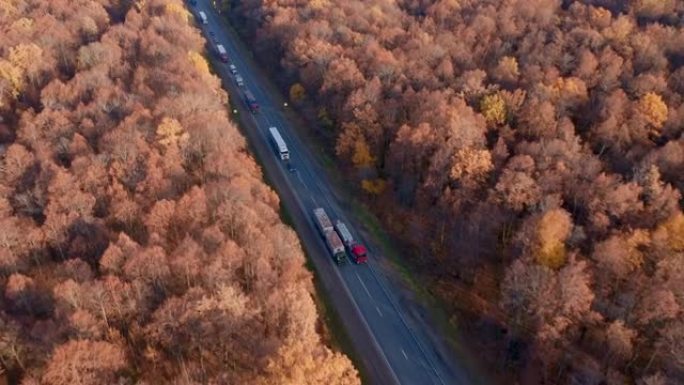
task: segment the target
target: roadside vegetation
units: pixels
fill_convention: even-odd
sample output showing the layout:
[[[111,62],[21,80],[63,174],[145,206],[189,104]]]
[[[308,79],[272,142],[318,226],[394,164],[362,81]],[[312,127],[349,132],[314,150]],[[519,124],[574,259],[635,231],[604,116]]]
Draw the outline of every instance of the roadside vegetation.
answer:
[[[204,42],[180,0],[119,1],[115,0],[0,0],[0,382],[25,385],[174,384],[352,385],[361,383],[349,359],[323,344],[311,273],[305,267],[305,258],[295,232],[280,219],[278,196],[262,180],[262,175],[237,128],[227,119],[228,98],[203,57]]]
[[[684,216],[681,211],[684,176],[684,3],[675,1],[614,0],[596,1],[524,0],[500,1],[330,0],[306,2],[245,0],[230,3],[230,15],[289,97],[316,125],[339,167],[390,232],[411,250],[409,262],[429,281],[428,288],[469,319],[468,332],[473,333],[494,369],[525,384],[675,384],[684,379]]]

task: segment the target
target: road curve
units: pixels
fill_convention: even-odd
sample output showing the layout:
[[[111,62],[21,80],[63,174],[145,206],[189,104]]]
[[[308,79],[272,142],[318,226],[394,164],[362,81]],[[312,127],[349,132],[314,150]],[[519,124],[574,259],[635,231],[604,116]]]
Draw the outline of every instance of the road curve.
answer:
[[[413,326],[404,303],[400,302],[394,283],[386,278],[373,259],[379,251],[369,248],[370,261],[365,265],[347,264],[339,267],[335,265],[315,227],[311,213],[314,207],[323,207],[333,221],[339,219],[348,224],[356,239],[368,245],[353,226],[354,222],[344,211],[329,188],[324,173],[282,112],[282,106],[267,92],[266,82],[252,66],[235,35],[227,26],[224,19],[212,8],[210,0],[201,0],[190,10],[194,12],[205,11],[209,23],[199,25],[211,43],[210,31],[214,32],[214,38],[225,47],[233,64],[244,79],[245,86],[254,94],[260,105],[260,112],[253,115],[246,109],[242,94],[225,64],[213,59],[216,69],[240,114],[250,144],[260,160],[266,174],[292,218],[293,224],[316,269],[316,273],[341,320],[370,381],[374,384],[401,385],[455,385],[476,383],[465,369],[452,361],[452,357],[444,357],[442,350],[437,348],[429,333]],[[297,171],[290,172],[271,147],[268,130],[269,126],[276,126],[290,149],[290,161]],[[213,44],[208,43],[209,53],[213,56]]]

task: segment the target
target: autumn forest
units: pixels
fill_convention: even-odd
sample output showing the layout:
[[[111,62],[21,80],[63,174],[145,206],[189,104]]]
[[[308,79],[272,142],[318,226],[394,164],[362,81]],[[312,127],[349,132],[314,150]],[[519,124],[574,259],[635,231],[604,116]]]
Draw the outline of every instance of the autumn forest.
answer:
[[[324,345],[310,272],[304,268],[304,255],[295,232],[280,221],[278,196],[262,182],[261,170],[246,150],[246,142],[226,116],[227,97],[204,57],[204,41],[181,0],[0,0],[0,347],[1,381],[22,385],[159,384],[360,384],[350,359]]]
[[[410,248],[410,263],[429,284],[429,290],[447,304],[475,343],[489,353],[483,358],[500,373],[523,384],[609,384],[672,385],[684,383],[684,217],[681,206],[684,189],[684,2],[675,0],[324,0],[312,1],[244,0],[221,2],[246,39],[253,41],[258,57],[312,123],[351,183],[393,236]]]

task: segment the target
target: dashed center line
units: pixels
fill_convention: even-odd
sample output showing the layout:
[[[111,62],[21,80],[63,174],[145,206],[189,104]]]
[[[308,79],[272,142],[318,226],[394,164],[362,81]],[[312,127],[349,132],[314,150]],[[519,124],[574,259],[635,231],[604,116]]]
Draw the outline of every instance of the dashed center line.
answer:
[[[382,318],[383,316],[383,315],[378,306],[376,306],[376,309],[378,313]]]
[[[401,351],[406,360],[408,360],[407,354],[406,353],[402,347]]]
[[[355,273],[356,276],[362,286],[366,292],[368,296],[368,297],[372,299],[372,297],[368,289],[364,283],[363,281],[358,274],[359,273]]]

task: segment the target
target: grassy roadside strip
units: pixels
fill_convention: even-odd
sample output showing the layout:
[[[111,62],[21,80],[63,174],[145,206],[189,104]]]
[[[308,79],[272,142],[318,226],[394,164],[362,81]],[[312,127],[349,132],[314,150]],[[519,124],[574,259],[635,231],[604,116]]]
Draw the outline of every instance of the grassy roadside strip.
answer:
[[[319,317],[321,337],[324,343],[334,351],[343,353],[350,359],[357,370],[363,384],[370,384],[367,375],[367,371],[354,348],[350,338],[346,332],[343,323],[334,308],[328,295],[321,285],[310,255],[302,248],[305,255],[305,267],[312,273],[315,292],[313,297]],[[239,106],[230,91],[224,89],[229,95],[227,108],[230,119],[236,125],[244,137],[247,129],[241,118],[241,114],[248,113],[243,106]],[[280,203],[279,215],[282,222],[294,230],[294,223],[290,214],[281,202]],[[215,67],[218,63],[208,51],[205,58],[210,68],[211,73],[218,76],[218,72]],[[263,165],[263,159],[261,159],[250,141],[246,139],[247,149],[258,164]],[[277,191],[264,167],[262,166],[262,179],[273,191]],[[232,111],[238,111],[237,115]]]
[[[458,315],[450,315],[446,310],[449,306],[430,292],[430,286],[424,283],[430,281],[419,274],[411,271],[410,262],[406,261],[399,250],[397,250],[391,237],[382,228],[380,221],[364,204],[354,200],[350,200],[353,214],[371,235],[392,267],[409,290],[413,292],[418,300],[430,314],[431,318],[437,323],[438,330],[443,332],[442,336],[446,339],[454,350],[464,359],[468,356],[461,346],[463,342],[458,327]]]

